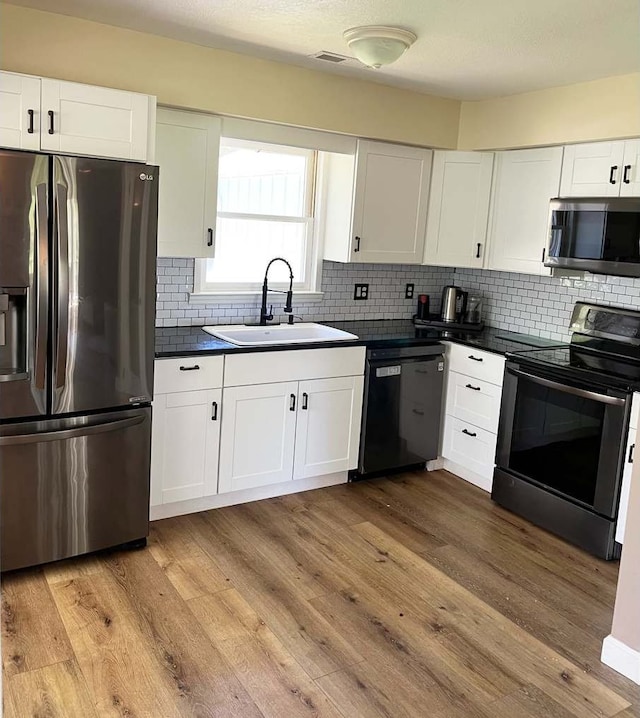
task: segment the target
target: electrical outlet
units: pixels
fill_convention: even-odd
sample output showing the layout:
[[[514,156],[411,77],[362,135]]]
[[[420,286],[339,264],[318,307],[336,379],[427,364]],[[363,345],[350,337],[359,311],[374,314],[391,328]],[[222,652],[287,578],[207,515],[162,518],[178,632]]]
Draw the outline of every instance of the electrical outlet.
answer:
[[[354,300],[367,300],[368,296],[369,284],[354,284]]]
[[[405,298],[408,299],[412,299],[414,296],[414,284],[412,283],[407,283],[405,289]]]

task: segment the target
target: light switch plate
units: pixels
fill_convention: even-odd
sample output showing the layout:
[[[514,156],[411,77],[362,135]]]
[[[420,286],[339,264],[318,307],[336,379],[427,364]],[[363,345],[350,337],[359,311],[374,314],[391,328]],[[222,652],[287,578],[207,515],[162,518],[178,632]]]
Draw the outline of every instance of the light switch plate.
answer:
[[[414,296],[414,284],[412,283],[407,283],[405,289],[405,298],[408,299],[412,299]]]

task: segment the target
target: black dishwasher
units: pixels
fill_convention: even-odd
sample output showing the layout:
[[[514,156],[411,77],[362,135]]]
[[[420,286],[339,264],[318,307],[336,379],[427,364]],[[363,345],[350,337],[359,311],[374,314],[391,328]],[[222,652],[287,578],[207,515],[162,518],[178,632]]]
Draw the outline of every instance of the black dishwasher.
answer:
[[[365,372],[365,389],[358,469],[350,475],[351,480],[358,480],[367,476],[400,470],[409,466],[424,465],[427,461],[437,458],[439,446],[444,370],[443,347],[440,343],[435,345],[374,349],[368,350]]]

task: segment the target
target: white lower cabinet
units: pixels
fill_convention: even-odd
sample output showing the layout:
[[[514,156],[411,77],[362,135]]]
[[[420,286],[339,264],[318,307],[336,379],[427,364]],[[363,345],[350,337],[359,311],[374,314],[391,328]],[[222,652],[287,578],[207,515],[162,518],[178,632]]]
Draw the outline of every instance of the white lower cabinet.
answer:
[[[296,431],[296,441],[293,478],[299,479],[350,470],[356,468],[358,455],[364,379],[361,375],[302,382],[299,385],[299,406]]]
[[[217,493],[217,477],[220,423],[219,419],[222,394],[220,389],[180,392],[157,396],[154,402],[152,450],[152,488],[151,505],[171,503],[211,495]]]
[[[222,439],[219,472],[219,493],[253,488],[291,480],[296,430],[296,410],[298,382],[279,383],[225,388],[223,395]]]
[[[446,345],[447,369],[447,381],[442,438],[441,454],[444,468],[487,491],[492,489],[504,367],[504,356],[455,343]]]
[[[365,347],[334,347],[320,349],[230,354],[226,356],[192,357],[160,359],[155,362],[154,405],[151,474],[151,518],[162,518],[346,481],[346,471],[357,467],[363,396]],[[299,489],[288,488],[297,480]]]
[[[626,448],[625,459],[622,482],[615,538],[617,542],[623,544],[628,509],[634,458],[640,454],[636,454],[636,445],[638,422],[638,415],[640,411],[640,393],[635,393],[633,399],[631,415]]]
[[[351,376],[296,382],[292,382],[225,388],[223,396],[224,407],[219,475],[219,493],[242,490],[297,479],[308,478],[355,469],[357,462],[362,404],[363,376]]]

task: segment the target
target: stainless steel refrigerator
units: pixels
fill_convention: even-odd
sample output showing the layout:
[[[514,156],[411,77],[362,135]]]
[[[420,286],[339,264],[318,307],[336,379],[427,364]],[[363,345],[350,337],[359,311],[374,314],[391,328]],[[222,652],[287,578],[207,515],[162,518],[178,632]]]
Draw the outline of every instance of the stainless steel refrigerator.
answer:
[[[151,408],[153,377],[158,168],[137,163],[0,150],[0,569],[12,570],[130,542],[141,543],[148,533]]]

